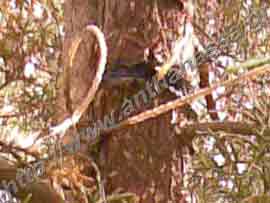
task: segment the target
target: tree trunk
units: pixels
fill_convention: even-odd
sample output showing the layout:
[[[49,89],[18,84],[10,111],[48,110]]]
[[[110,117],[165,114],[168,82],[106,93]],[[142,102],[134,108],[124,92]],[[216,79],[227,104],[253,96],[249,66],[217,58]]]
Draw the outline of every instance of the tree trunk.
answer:
[[[107,194],[119,189],[137,194],[140,202],[167,202],[181,199],[181,195],[174,193],[174,189],[177,185],[173,177],[179,169],[179,162],[180,148],[174,135],[174,131],[170,123],[171,117],[169,113],[160,117],[152,119],[135,126],[115,132],[110,136],[106,135],[101,147],[101,158],[99,163],[102,170]],[[65,37],[63,51],[63,63],[66,73],[68,61],[68,51],[74,35],[82,30],[88,24],[95,23],[102,29],[106,37],[108,48],[108,64],[113,64],[118,61],[127,64],[133,64],[143,61],[145,49],[150,47],[158,40],[164,42],[160,29],[160,23],[168,22],[167,26],[176,29],[168,19],[174,17],[178,11],[177,1],[156,1],[163,19],[156,19],[154,1],[128,0],[130,1],[116,0],[66,0],[64,9],[65,17]],[[60,76],[57,100],[57,120],[61,122],[67,115],[69,110],[67,106],[76,107],[84,98],[90,86],[94,74],[93,70],[96,65],[97,57],[94,51],[94,38],[86,33],[75,57],[74,64],[70,71],[69,79],[71,104],[67,104],[68,102],[65,91],[65,78],[64,74]],[[144,88],[140,83],[135,83],[101,89],[97,93],[96,98],[89,108],[89,113],[83,117],[81,123],[87,122],[89,127],[92,127],[94,122],[102,119],[115,108],[118,113],[123,107],[123,101]],[[141,103],[138,112],[169,100],[158,97],[146,104]]]

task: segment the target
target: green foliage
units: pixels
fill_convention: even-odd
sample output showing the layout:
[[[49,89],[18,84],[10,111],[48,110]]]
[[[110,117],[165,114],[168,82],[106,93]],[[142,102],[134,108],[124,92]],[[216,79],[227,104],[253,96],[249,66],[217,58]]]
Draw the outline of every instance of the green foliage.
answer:
[[[240,110],[232,107],[233,112],[241,114],[241,120],[247,127],[250,125],[256,127],[253,134],[241,134],[209,131],[202,133],[204,136],[197,137],[194,141],[194,147],[196,151],[195,155],[191,158],[188,172],[186,176],[187,179],[185,183],[188,191],[193,191],[198,202],[238,202],[245,201],[247,197],[251,197],[257,194],[269,195],[270,183],[270,161],[269,157],[270,137],[270,97],[269,92],[264,92],[254,95],[254,92],[249,92],[248,97],[253,99],[253,108],[248,108],[243,105]]]
[[[224,119],[219,121],[220,123],[233,122],[241,123],[243,127],[243,133],[229,133],[225,131],[213,132],[210,128],[204,132],[198,132],[198,136],[193,140],[193,147],[196,153],[186,159],[186,172],[182,184],[184,186],[183,191],[188,192],[191,202],[202,203],[213,203],[268,202],[269,197],[270,181],[269,177],[270,169],[269,154],[270,112],[269,74],[263,77],[250,80],[225,91],[217,97],[216,102],[221,106],[217,107],[217,112],[224,115]],[[269,10],[269,4],[262,1],[252,1],[251,6],[247,6],[246,1],[220,1],[217,5],[214,0],[207,3],[204,1],[197,1],[197,11],[196,16],[199,16],[196,20],[199,26],[205,29],[198,32],[205,44],[214,39],[221,39],[226,33],[225,28],[231,25],[239,25],[238,32],[242,34],[236,43],[231,42],[221,51],[222,55],[230,58],[234,61],[230,65],[220,66],[216,58],[213,58],[211,69],[219,81],[219,69],[222,70],[221,78],[237,77],[237,75],[259,66],[269,63],[269,47],[270,43],[269,38],[270,26],[264,22],[269,22],[269,16],[265,10]],[[209,21],[214,19],[213,30],[212,34],[208,34],[210,28]],[[206,114],[199,122],[209,122],[209,118]],[[257,23],[259,29],[254,29],[253,23]],[[244,133],[248,129],[253,129],[249,134]],[[258,18],[262,24],[258,24]],[[229,129],[235,126],[228,126]]]
[[[13,0],[15,1],[1,1],[0,4],[0,89],[0,119],[6,129],[11,128],[15,126],[20,128],[23,132],[28,132],[32,130],[39,130],[46,126],[52,115],[52,110],[55,87],[56,74],[59,68],[59,60],[62,37],[62,32],[61,34],[63,14],[61,7],[60,1],[51,0],[29,1]],[[8,108],[12,109],[11,112],[4,109]]]

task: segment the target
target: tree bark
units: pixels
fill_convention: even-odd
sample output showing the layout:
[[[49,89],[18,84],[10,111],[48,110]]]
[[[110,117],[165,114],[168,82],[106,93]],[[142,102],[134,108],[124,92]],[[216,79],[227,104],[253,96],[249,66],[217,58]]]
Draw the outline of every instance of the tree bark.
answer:
[[[83,35],[84,43],[81,44],[75,57],[74,64],[70,71],[69,85],[70,89],[66,90],[65,84],[68,60],[68,51],[74,35],[79,32],[89,23],[95,23],[102,29],[106,37],[108,48],[108,64],[112,64],[120,60],[122,63],[129,64],[137,63],[143,61],[145,49],[150,47],[158,40],[163,41],[160,29],[160,20],[164,21],[173,16],[177,11],[178,7],[177,1],[157,1],[159,10],[164,19],[157,20],[154,15],[154,6],[153,1],[144,1],[136,0],[132,1],[108,0],[67,0],[64,7],[65,17],[65,37],[63,51],[63,58],[64,74],[60,76],[58,85],[57,100],[57,108],[56,121],[61,121],[67,116],[69,111],[68,106],[73,108],[82,102],[91,84],[92,79],[94,75],[93,71],[98,57],[95,51],[93,36]],[[111,138],[106,138],[101,147],[101,158],[99,163],[103,173],[103,177],[106,181],[106,192],[110,193],[118,189],[122,191],[132,192],[138,195],[138,202],[167,202],[170,200],[177,200],[181,199],[181,195],[174,193],[175,181],[172,176],[176,174],[174,169],[179,166],[179,162],[180,148],[174,135],[174,131],[170,123],[171,117],[169,113],[157,118],[149,120],[138,125],[124,129],[115,133]],[[99,90],[93,103],[90,105],[88,114],[83,117],[81,122],[87,122],[90,127],[95,122],[102,119],[115,108],[118,113],[120,111],[126,98],[130,97],[135,94],[144,87],[140,84],[135,82],[131,84]],[[167,101],[166,99],[157,98],[147,104],[141,104],[137,112],[143,111],[148,108]],[[68,101],[65,90],[69,92],[71,100]],[[172,24],[167,26],[176,29]]]

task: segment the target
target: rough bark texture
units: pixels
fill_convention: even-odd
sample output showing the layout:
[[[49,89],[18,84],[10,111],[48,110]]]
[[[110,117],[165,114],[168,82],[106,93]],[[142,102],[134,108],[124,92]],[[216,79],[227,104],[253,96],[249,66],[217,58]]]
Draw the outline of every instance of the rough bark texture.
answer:
[[[109,193],[119,188],[124,191],[133,192],[139,196],[141,202],[167,202],[172,199],[180,199],[173,192],[173,188],[176,184],[173,180],[173,175],[177,170],[173,164],[177,163],[180,148],[178,146],[170,121],[170,113],[158,118],[150,120],[136,126],[122,130],[110,138],[106,139],[102,146],[102,152],[104,156],[100,163],[106,179],[106,192]],[[153,1],[146,1],[136,0],[132,1],[114,0],[66,0],[64,9],[65,15],[65,38],[63,52],[63,64],[65,68],[65,73],[68,56],[68,50],[73,36],[84,28],[88,23],[95,23],[104,31],[109,49],[109,64],[121,60],[122,63],[130,64],[137,63],[143,60],[145,49],[151,47],[158,40],[165,42],[166,41],[160,32],[160,23],[169,22],[176,22],[175,14],[178,12],[177,1],[157,1],[159,9],[163,19],[155,19]],[[97,58],[92,37],[87,34],[84,38],[86,42],[81,44],[75,59],[75,63],[70,72],[70,92],[72,105],[73,107],[79,104],[85,96],[93,78],[93,68],[96,64]],[[98,92],[95,100],[89,108],[89,113],[83,120],[89,123],[90,126],[99,119],[103,120],[103,116],[115,109],[120,109],[124,99],[138,92],[142,87],[138,82],[121,87],[115,87],[104,90]],[[61,120],[67,115],[68,110],[66,106],[67,101],[64,89],[65,74],[60,76],[57,103],[57,120]],[[156,99],[148,105],[142,105],[138,111],[165,101],[160,99]],[[166,24],[168,28],[176,29],[173,24]]]

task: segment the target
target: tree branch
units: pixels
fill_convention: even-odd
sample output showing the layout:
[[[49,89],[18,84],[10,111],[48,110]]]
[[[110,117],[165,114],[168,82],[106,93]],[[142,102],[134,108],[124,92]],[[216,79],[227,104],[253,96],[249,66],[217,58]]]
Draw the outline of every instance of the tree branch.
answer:
[[[210,128],[210,130],[215,132],[219,131],[223,131],[228,133],[232,133],[246,135],[250,135],[255,133],[256,125],[254,124],[250,124],[242,122],[230,122],[224,121],[226,122],[217,122],[201,123],[197,123],[185,126],[186,127],[180,128],[177,127],[177,137],[185,137],[185,141],[190,141],[201,132],[207,132]]]
[[[150,110],[148,110],[137,115],[131,117],[123,121],[116,125],[111,127],[104,130],[103,131],[104,133],[108,133],[117,130],[130,126],[137,124],[144,121],[148,119],[154,118],[162,114],[167,113],[167,112],[180,107],[186,104],[190,103],[199,98],[210,94],[215,90],[220,87],[227,87],[227,88],[239,83],[247,79],[250,79],[266,73],[270,71],[270,66],[268,65],[264,65],[264,66],[254,69],[240,76],[233,79],[226,80],[215,84],[210,87],[202,89],[194,93],[167,103],[159,106]]]

